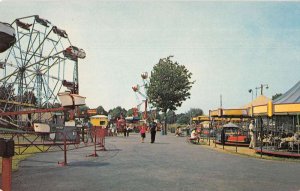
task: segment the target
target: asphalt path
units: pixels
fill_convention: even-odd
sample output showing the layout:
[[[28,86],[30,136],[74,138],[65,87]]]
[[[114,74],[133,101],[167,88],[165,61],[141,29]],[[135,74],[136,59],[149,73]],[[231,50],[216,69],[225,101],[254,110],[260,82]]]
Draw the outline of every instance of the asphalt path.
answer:
[[[110,137],[106,138],[106,147],[107,151],[101,151],[97,152],[100,157],[88,157],[86,156],[93,153],[93,147],[88,147],[67,152],[67,157],[68,165],[62,167],[57,164],[58,161],[63,161],[63,152],[57,152],[41,153],[36,155],[21,162],[19,170],[13,173],[13,179],[12,186],[14,191],[49,191],[80,191],[84,190],[111,191],[138,191],[142,190],[149,191],[187,191],[210,190],[214,191],[221,190],[233,190],[243,191],[262,190],[283,191],[300,190],[300,163],[294,162],[271,161],[220,152],[198,145],[187,143],[185,137],[176,137],[172,135],[163,136],[157,133],[155,144],[151,144],[149,138],[149,134],[147,134],[146,142],[141,144],[139,134],[132,134],[128,137]]]

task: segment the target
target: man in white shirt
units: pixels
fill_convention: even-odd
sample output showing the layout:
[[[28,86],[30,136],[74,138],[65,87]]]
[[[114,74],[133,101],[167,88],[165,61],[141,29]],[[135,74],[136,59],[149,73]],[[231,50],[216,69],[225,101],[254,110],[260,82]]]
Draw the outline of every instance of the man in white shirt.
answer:
[[[256,130],[254,124],[253,125],[254,121],[252,119],[249,125],[249,128],[251,140],[249,146],[250,149],[254,148],[255,146],[256,148],[256,132],[255,132]]]

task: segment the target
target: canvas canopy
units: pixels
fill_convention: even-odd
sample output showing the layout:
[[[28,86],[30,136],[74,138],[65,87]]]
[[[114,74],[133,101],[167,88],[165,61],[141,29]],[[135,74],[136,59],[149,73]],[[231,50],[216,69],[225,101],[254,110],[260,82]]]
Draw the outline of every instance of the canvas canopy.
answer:
[[[275,104],[279,104],[294,103],[300,103],[300,80],[298,83],[294,85],[294,86],[281,96],[276,99],[273,103]]]
[[[267,105],[270,100],[271,102],[271,99],[263,95],[261,95],[259,96],[251,102],[241,108],[245,108],[245,109],[249,108],[253,106],[256,106]]]
[[[281,96],[275,100],[274,100],[273,104],[274,108],[274,114],[277,115],[284,115],[299,114],[300,112],[300,80],[298,83],[294,85],[294,86]]]

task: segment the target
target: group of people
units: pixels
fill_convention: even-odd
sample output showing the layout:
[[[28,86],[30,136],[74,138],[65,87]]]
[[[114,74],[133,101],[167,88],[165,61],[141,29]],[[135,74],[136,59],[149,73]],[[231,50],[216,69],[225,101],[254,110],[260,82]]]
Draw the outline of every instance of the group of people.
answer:
[[[123,128],[124,137],[129,137],[129,133],[131,130],[131,129],[128,125],[124,125]]]
[[[149,143],[154,143],[155,141],[156,134],[157,128],[157,123],[153,120],[152,119],[149,123],[149,129],[151,136],[151,142]],[[146,138],[146,133],[148,130],[148,128],[145,122],[141,127],[140,130],[141,138],[141,142],[144,143],[144,139]]]

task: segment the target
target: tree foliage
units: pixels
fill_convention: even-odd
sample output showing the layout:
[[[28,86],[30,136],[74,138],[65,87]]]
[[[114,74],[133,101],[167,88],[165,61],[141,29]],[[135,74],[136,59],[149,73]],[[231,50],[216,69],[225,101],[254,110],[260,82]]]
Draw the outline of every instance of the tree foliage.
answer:
[[[127,114],[125,115],[129,116],[133,116],[134,112],[133,113],[133,108],[130,108],[127,112]]]
[[[122,115],[125,119],[127,112],[127,110],[126,109],[121,107],[122,106],[117,106],[117,107],[112,109],[108,111],[108,114],[110,114],[112,119],[115,119],[120,117]]]
[[[86,113],[87,110],[90,109],[88,106],[84,105],[83,106],[79,106],[79,108],[78,108],[80,113],[83,113],[81,114]]]
[[[203,110],[199,108],[191,108],[187,113],[188,116],[193,117],[194,117],[198,116],[203,115]]]
[[[14,90],[15,92],[13,85],[11,84],[7,85],[4,85],[0,86],[0,100],[4,101],[7,100],[15,100],[15,95]],[[15,105],[11,104],[6,105],[8,104],[5,102],[0,102],[0,111],[5,109],[7,110],[5,111],[14,111],[15,109]]]
[[[176,123],[181,124],[189,124],[190,120],[190,116],[185,113],[186,114],[182,113],[178,115],[177,114],[177,118]]]
[[[165,113],[169,110],[175,111],[176,108],[181,106],[183,101],[190,98],[190,90],[195,81],[190,81],[192,73],[187,70],[185,66],[172,61],[170,57],[164,58],[159,60],[159,63],[154,66],[149,79],[149,83],[146,88],[147,90],[147,95],[150,103],[155,107],[161,111]]]
[[[108,115],[108,112],[102,107],[104,106],[99,105],[101,106],[99,106],[96,108],[97,114],[102,115]]]
[[[281,93],[276,93],[276,94],[272,96],[272,100],[274,100],[281,96],[283,94]]]
[[[158,116],[160,116],[160,119],[164,119],[166,122],[166,124],[172,124],[176,122],[177,118],[177,116],[175,112],[171,110],[169,110],[165,115],[164,113]],[[166,119],[164,118],[165,116],[166,118]]]
[[[25,91],[24,94],[23,102],[25,103],[34,104],[34,105],[37,104],[37,99],[34,93],[35,92],[29,91]]]
[[[190,110],[184,113],[177,114],[176,117],[176,123],[181,124],[190,124],[192,117],[201,116],[199,115],[204,115],[203,110],[199,108],[191,108]]]

